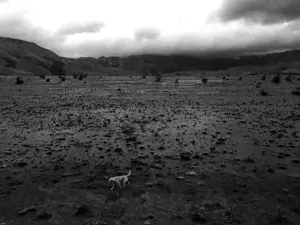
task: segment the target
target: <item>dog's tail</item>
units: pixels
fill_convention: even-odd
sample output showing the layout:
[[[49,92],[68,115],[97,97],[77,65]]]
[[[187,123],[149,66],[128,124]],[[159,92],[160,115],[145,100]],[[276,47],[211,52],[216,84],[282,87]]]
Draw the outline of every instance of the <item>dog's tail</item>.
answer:
[[[131,170],[129,170],[128,174],[125,176],[130,176],[131,174]]]

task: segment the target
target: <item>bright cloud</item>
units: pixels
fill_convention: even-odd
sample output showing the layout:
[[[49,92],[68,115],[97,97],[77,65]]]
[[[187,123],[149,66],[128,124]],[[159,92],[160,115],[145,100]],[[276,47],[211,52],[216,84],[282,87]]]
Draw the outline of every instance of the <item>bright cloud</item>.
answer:
[[[269,51],[283,50],[299,47],[300,28],[298,0],[286,0],[284,4],[279,0],[272,0],[273,4],[270,9],[270,0],[211,0],[207,1],[201,0],[87,0],[5,0],[0,0],[0,36],[7,36],[36,42],[44,47],[50,48],[60,55],[74,57],[81,56],[122,55],[141,53],[158,53],[163,54],[178,53],[204,55],[217,55],[244,54]]]

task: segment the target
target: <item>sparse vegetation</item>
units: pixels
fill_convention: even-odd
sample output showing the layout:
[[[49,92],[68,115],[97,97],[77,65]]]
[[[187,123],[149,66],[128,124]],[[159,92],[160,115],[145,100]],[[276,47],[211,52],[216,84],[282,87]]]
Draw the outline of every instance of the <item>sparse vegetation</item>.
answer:
[[[293,81],[292,80],[292,76],[290,75],[286,77],[285,80],[289,82]]]
[[[292,95],[300,96],[300,86],[295,89],[297,90],[292,91]]]
[[[20,85],[24,83],[24,81],[19,77],[17,77],[15,83],[16,85]]]
[[[62,83],[63,82],[67,79],[66,78],[65,76],[59,76],[59,77]]]
[[[270,94],[265,90],[261,90],[260,93],[261,96],[268,96]]]
[[[152,76],[156,76],[155,77],[156,82],[160,82],[162,78],[161,74],[158,70],[157,67],[153,67],[152,66],[151,71]]]
[[[281,78],[279,74],[277,74],[277,75],[273,77],[272,82],[276,84],[279,84],[281,82]]]
[[[201,78],[201,82],[205,84],[209,81],[208,80],[205,76],[204,78]]]

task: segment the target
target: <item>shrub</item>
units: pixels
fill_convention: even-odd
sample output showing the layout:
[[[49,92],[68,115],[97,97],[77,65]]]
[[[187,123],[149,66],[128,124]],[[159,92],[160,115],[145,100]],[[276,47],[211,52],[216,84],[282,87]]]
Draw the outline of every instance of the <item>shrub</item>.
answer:
[[[78,75],[77,73],[73,73],[73,78],[76,79],[77,79]]]
[[[43,79],[45,79],[45,75],[40,75],[39,77]]]
[[[78,80],[82,81],[83,79],[83,75],[79,75]]]
[[[66,77],[65,76],[59,76],[59,77],[63,83],[66,79]]]
[[[242,80],[242,77],[239,77],[238,80]]]
[[[290,76],[288,76],[284,79],[289,82],[293,81],[292,80],[292,76],[288,75]]]
[[[50,79],[48,78],[47,77],[46,82],[50,82]]]
[[[268,96],[269,95],[267,91],[263,90],[261,90],[260,93],[261,96]]]
[[[152,66],[151,71],[152,76],[155,76],[156,80],[156,82],[160,82],[162,77],[160,72],[158,71],[157,67],[153,67]]]
[[[281,80],[281,78],[279,74],[275,76],[274,76],[272,80],[273,83],[279,84]]]
[[[24,83],[24,81],[19,77],[17,77],[15,83],[16,85],[20,85]]]
[[[204,77],[204,78],[201,79],[201,82],[205,84],[208,82],[208,79]]]
[[[261,79],[262,81],[266,81],[267,76],[268,75],[264,74]]]
[[[292,95],[300,96],[300,87],[297,87],[296,90],[292,91]]]

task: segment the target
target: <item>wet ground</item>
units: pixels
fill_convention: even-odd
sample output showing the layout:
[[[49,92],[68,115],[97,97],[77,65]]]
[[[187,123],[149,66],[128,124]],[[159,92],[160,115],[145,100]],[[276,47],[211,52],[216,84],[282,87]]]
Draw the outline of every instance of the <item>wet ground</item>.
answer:
[[[161,83],[154,82],[153,78],[142,79],[137,77],[89,77],[82,82],[70,77],[62,84],[57,77],[50,77],[50,83],[38,77],[23,77],[24,85],[14,85],[15,77],[1,77],[0,82],[0,224],[12,225],[41,224],[176,224],[300,224],[300,97],[290,94],[300,83],[296,76],[290,82],[283,79],[280,84],[262,81],[260,75],[240,77],[230,76],[226,79],[210,76],[208,84],[202,84],[199,78],[187,77],[180,79],[178,85],[174,84],[175,78],[164,77]],[[110,190],[109,177],[126,174],[130,168],[132,172],[130,178],[131,186]],[[267,90],[269,95],[260,96],[261,89]]]

